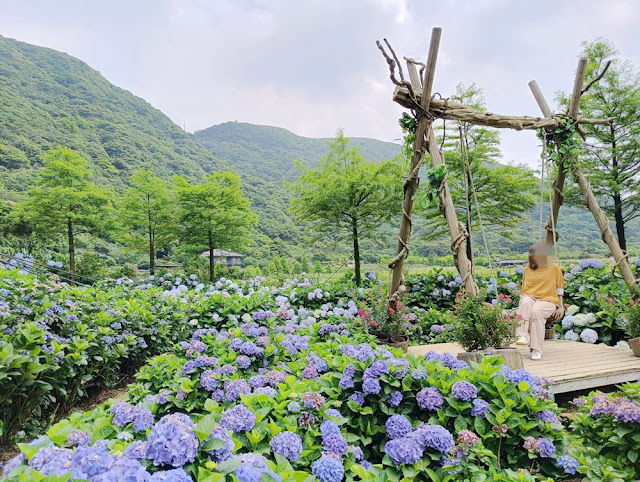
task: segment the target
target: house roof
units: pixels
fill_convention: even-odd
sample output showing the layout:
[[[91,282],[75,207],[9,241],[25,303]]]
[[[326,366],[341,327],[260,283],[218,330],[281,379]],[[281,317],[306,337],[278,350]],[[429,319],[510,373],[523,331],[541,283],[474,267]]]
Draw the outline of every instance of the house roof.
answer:
[[[246,257],[246,255],[230,251],[222,250],[218,249],[214,249],[213,251],[214,257],[242,257],[240,258]],[[208,251],[203,251],[200,255],[200,256],[207,257],[209,256],[209,251],[207,250]]]

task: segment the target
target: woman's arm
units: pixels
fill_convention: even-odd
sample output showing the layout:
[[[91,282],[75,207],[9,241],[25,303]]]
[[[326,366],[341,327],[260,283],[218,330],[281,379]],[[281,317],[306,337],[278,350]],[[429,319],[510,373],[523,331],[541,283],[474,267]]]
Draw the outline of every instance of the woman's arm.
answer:
[[[560,267],[556,265],[557,269],[556,276],[556,288],[559,299],[559,305],[555,312],[552,315],[552,319],[557,320],[564,316],[564,305],[563,301],[564,293],[564,287],[565,285],[564,276]]]

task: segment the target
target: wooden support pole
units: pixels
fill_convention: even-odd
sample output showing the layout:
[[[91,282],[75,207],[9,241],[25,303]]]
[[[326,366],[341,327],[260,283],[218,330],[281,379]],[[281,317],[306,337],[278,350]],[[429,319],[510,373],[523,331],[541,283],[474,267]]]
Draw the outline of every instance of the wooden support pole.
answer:
[[[534,79],[528,84],[533,94],[535,99],[539,106],[542,112],[545,117],[552,117],[553,113],[548,104],[543,94],[536,81]]]
[[[445,217],[452,240],[452,248],[455,264],[462,278],[464,287],[467,293],[473,296],[477,295],[479,291],[472,274],[472,266],[466,252],[466,247],[464,242],[468,234],[464,225],[458,220],[457,215],[446,178],[445,178],[438,193],[439,195],[441,208]],[[442,154],[438,145],[432,125],[429,125],[427,136],[427,142],[429,154],[431,158],[432,164],[435,167],[443,164]]]
[[[393,296],[404,289],[403,264],[408,251],[413,225],[412,219],[413,197],[417,189],[419,181],[418,172],[424,158],[426,132],[432,121],[429,116],[422,116],[418,122],[410,171],[404,185],[404,197],[402,205],[402,218],[398,238],[397,255],[388,266],[393,270],[389,294]],[[421,106],[426,112],[429,107],[441,34],[441,28],[435,27],[432,32],[421,98]]]
[[[423,88],[421,80],[415,63],[410,59],[406,59],[407,70],[409,75],[412,88],[415,92],[419,92]]]
[[[593,193],[590,185],[583,173],[578,167],[573,167],[572,173],[576,180],[585,200],[587,206],[592,213],[600,229],[603,241],[607,244],[619,270],[633,297],[636,298],[640,296],[640,290],[628,260],[627,253],[622,250],[610,227],[610,222],[597,201]]]

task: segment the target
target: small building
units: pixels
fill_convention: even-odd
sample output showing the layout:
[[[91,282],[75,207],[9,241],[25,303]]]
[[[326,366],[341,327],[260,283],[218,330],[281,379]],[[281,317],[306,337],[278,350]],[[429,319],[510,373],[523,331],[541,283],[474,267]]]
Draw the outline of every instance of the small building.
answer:
[[[245,255],[229,251],[217,249],[213,249],[214,258],[214,262],[217,263],[225,264],[230,267],[233,266],[241,266],[243,259]],[[207,258],[209,257],[209,250],[202,252],[200,256]]]

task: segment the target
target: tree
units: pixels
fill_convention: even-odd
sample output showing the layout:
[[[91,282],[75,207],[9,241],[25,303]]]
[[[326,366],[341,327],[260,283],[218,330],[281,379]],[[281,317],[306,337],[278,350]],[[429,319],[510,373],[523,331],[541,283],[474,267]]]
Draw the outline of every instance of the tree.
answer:
[[[178,217],[181,243],[197,253],[206,247],[209,257],[209,278],[212,282],[215,278],[214,266],[215,262],[214,249],[230,249],[237,250],[249,244],[253,228],[257,223],[257,217],[251,209],[251,203],[242,192],[240,179],[237,174],[229,172],[215,172],[205,178],[202,183],[193,185],[180,176],[174,178],[178,204]]]
[[[504,236],[509,237],[512,229],[521,222],[523,214],[534,207],[536,201],[534,193],[540,187],[531,170],[523,166],[502,165],[497,162],[501,156],[499,133],[494,129],[457,121],[450,124],[440,136],[444,140],[443,151],[447,168],[448,181],[458,218],[466,227],[469,235],[466,241],[466,248],[468,259],[473,260],[472,232],[480,228],[478,213],[472,187],[475,188],[483,226],[504,228],[499,232]],[[417,195],[418,213],[426,218],[426,225],[422,227],[428,240],[439,238],[447,232],[446,222],[440,211],[437,197],[434,192],[436,188],[428,185],[426,189],[422,188]],[[451,99],[479,110],[486,110],[484,97],[480,88],[473,84],[467,87],[460,83]],[[462,144],[465,148],[468,162],[462,158]]]
[[[174,208],[169,187],[163,180],[153,175],[152,169],[138,169],[131,177],[132,187],[125,192],[120,209],[120,219],[124,227],[129,230],[125,237],[128,242],[137,250],[149,253],[149,273],[154,275],[156,252],[166,247],[175,237]]]
[[[36,231],[45,236],[60,236],[66,234],[69,258],[69,265],[72,278],[75,282],[76,263],[75,258],[75,237],[78,232],[95,230],[105,225],[110,217],[112,195],[92,181],[93,172],[89,169],[87,159],[78,153],[62,147],[58,147],[50,151],[45,158],[45,164],[34,187],[28,191],[28,196],[21,206],[24,221],[32,225]]]
[[[299,221],[310,221],[321,236],[349,237],[353,244],[356,282],[359,286],[361,281],[360,264],[360,239],[371,234],[383,223],[393,218],[399,210],[403,180],[398,160],[384,161],[379,164],[367,161],[357,148],[347,149],[348,140],[344,135],[343,130],[339,130],[335,139],[330,145],[329,153],[321,158],[313,169],[297,164],[303,172],[298,182],[288,184],[298,196],[291,201],[291,211]]]
[[[580,157],[580,167],[590,181],[593,190],[605,212],[614,219],[618,241],[622,249],[627,249],[626,226],[631,220],[640,216],[640,75],[631,62],[616,57],[619,53],[611,42],[604,39],[598,39],[592,42],[583,42],[583,56],[587,59],[586,80],[595,78],[609,59],[612,63],[604,76],[597,82],[581,97],[581,108],[583,117],[600,118],[612,118],[612,122],[608,124],[582,126],[588,135]],[[559,100],[562,105],[568,105],[569,99],[566,94],[561,94]],[[574,194],[571,201],[583,203],[582,196]]]
[[[301,264],[301,268],[302,272],[306,274],[310,274],[311,272],[311,267],[309,259],[306,255],[302,257]]]

